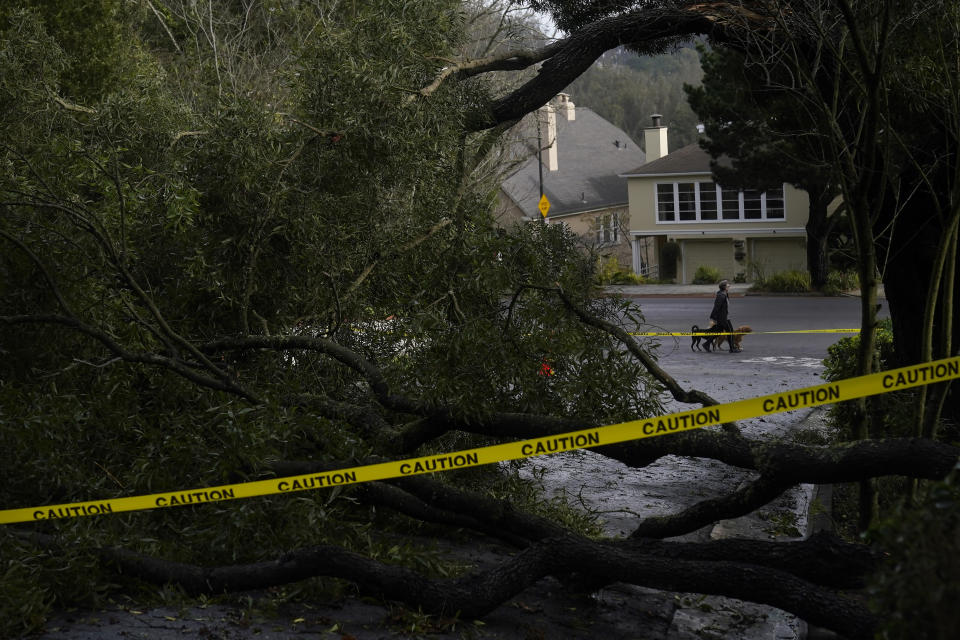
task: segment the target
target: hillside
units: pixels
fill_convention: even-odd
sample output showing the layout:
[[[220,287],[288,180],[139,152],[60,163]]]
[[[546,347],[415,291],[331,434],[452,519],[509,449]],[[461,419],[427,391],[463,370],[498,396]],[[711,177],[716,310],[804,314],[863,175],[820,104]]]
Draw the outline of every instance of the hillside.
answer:
[[[696,141],[698,120],[687,102],[683,84],[700,85],[702,74],[699,57],[693,45],[680,48],[675,52],[652,56],[639,56],[622,48],[605,54],[585,73],[565,90],[578,106],[588,107],[626,132],[640,145],[643,140],[643,129],[650,124],[650,114],[659,113],[663,115],[663,122],[670,127],[670,149],[676,149]]]

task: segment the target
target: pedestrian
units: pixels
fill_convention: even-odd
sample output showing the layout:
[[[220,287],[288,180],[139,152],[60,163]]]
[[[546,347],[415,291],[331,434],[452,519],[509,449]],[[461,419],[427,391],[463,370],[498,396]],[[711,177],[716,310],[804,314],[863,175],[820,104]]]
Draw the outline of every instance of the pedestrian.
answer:
[[[728,317],[729,312],[728,291],[728,280],[723,280],[718,284],[719,289],[715,297],[714,305],[710,315],[711,326],[716,325],[718,331],[723,332],[733,332],[733,327]],[[733,345],[733,340],[728,340],[731,353],[742,351]],[[711,341],[705,342],[705,347],[709,352],[711,349]],[[719,346],[719,339],[717,342]]]

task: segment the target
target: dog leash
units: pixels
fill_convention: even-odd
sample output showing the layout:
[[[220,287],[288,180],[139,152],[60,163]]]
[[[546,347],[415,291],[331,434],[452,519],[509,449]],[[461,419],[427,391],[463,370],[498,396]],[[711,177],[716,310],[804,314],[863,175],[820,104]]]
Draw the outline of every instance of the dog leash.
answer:
[[[806,329],[802,330],[762,331],[738,332],[705,331],[693,332],[629,332],[630,336],[693,336],[706,337],[724,335],[747,335],[748,333],[753,335],[764,334],[794,334],[817,333],[860,333],[860,329]]]

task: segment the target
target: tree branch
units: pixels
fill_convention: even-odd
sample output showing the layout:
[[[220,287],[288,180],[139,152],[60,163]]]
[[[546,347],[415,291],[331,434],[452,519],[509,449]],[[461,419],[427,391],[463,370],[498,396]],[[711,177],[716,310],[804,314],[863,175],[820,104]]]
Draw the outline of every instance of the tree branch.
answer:
[[[562,48],[564,41],[558,41],[535,51],[521,50],[516,50],[501,54],[452,64],[441,69],[431,83],[417,92],[419,96],[426,97],[433,93],[449,78],[461,80],[492,71],[521,70],[556,55],[558,48]],[[412,95],[407,98],[407,102],[412,101],[417,95]]]
[[[53,100],[60,106],[65,109],[70,111],[79,112],[90,114],[96,114],[97,112],[95,109],[70,102],[51,91],[50,95]]]
[[[496,100],[483,111],[472,114],[469,127],[473,130],[487,129],[500,123],[518,119],[542,106],[579,76],[604,52],[622,45],[641,43],[655,49],[657,44],[699,34],[708,34],[715,40],[730,40],[748,25],[751,31],[766,31],[776,28],[771,16],[733,2],[702,2],[668,7],[646,6],[627,13],[595,21],[563,39],[525,57],[514,56],[500,61],[500,65],[511,69],[526,68],[519,63],[525,60],[544,62],[536,76],[512,92]],[[482,73],[481,66],[464,73]],[[496,62],[491,62],[492,68],[483,70],[497,70]]]
[[[30,207],[40,209],[50,209],[66,214],[73,223],[88,233],[102,250],[108,262],[116,271],[118,276],[137,297],[155,320],[160,331],[169,337],[170,341],[194,357],[206,371],[221,379],[221,388],[251,399],[255,396],[236,385],[227,372],[223,371],[208,359],[195,346],[172,329],[152,298],[148,296],[127,268],[121,256],[117,252],[109,233],[94,217],[87,217],[75,207],[74,203],[39,200],[28,194],[24,194],[31,199],[24,201],[4,202],[0,205]],[[75,318],[71,318],[76,324],[96,333],[97,329],[85,325]],[[93,162],[108,178],[114,179],[102,166]],[[189,369],[183,367],[178,372],[189,378]],[[172,363],[179,364],[178,360],[167,359]],[[209,380],[206,376],[200,376],[196,381],[200,379]],[[114,342],[114,347],[108,348],[121,348]],[[82,210],[84,205],[75,205]],[[118,197],[122,198],[122,193],[118,193]],[[107,336],[102,331],[100,336]],[[87,334],[96,337],[94,333]]]
[[[54,324],[67,327],[90,337],[99,342],[110,351],[125,362],[156,365],[170,370],[202,387],[230,393],[244,398],[255,404],[259,404],[263,401],[251,392],[238,385],[231,378],[217,379],[199,373],[181,360],[152,353],[129,351],[105,331],[89,325],[74,317],[52,314],[34,314],[15,316],[0,316],[0,325],[47,324]]]
[[[358,427],[364,436],[376,436],[392,428],[376,410],[369,406],[360,406],[316,394],[291,394],[279,398],[282,405],[303,408],[317,413],[329,419],[342,420]]]
[[[59,289],[49,271],[32,250],[18,239],[0,228],[0,236],[17,246],[21,251],[25,253],[41,272],[48,285],[62,310],[70,316],[75,316]]]
[[[878,550],[863,545],[846,542],[833,533],[821,530],[803,541],[781,542],[730,538],[705,542],[677,542],[643,538],[628,539],[622,542],[624,546],[642,553],[659,557],[695,560],[727,561],[759,565],[788,572],[815,584],[843,589],[858,589],[865,586],[867,577],[879,567],[883,554]]]
[[[344,298],[349,297],[366,279],[383,258],[391,258],[414,248],[434,235],[439,231],[453,222],[449,218],[444,218],[435,224],[425,233],[405,243],[381,258],[376,259],[365,268],[361,273],[348,287],[344,293]]]
[[[361,501],[379,503],[411,516],[430,521],[464,527],[503,540],[516,547],[525,547],[535,541],[568,533],[565,528],[545,518],[524,512],[508,501],[494,498],[484,494],[453,486],[426,476],[415,476],[357,485],[353,490]],[[279,476],[328,472],[340,469],[345,465],[305,461],[283,461],[272,464],[271,470]],[[397,491],[376,490],[369,494],[365,488],[372,485],[388,486]],[[385,461],[377,456],[362,461],[363,465]],[[410,497],[401,498],[398,491]]]
[[[266,349],[278,351],[297,350],[310,350],[326,354],[363,376],[377,399],[385,408],[404,413],[423,414],[429,412],[428,408],[405,397],[392,394],[380,368],[353,351],[327,338],[307,336],[245,336],[247,337],[225,338],[198,346],[199,351],[209,354],[233,350],[243,350]]]
[[[705,561],[656,557],[629,548],[565,536],[544,539],[486,571],[475,571],[458,578],[433,580],[405,567],[383,564],[342,548],[324,545],[297,550],[271,561],[219,567],[201,567],[154,558],[117,547],[95,549],[102,560],[124,574],[157,584],[178,584],[190,594],[210,594],[266,588],[318,576],[338,577],[354,582],[362,594],[397,601],[441,615],[458,615],[467,619],[480,618],[548,575],[564,576],[575,572],[589,577],[594,584],[621,582],[672,591],[722,595],[774,606],[820,626],[827,627],[853,638],[871,638],[877,619],[859,602],[822,588],[786,572],[753,564],[723,560]],[[21,534],[38,545],[57,545],[55,537],[39,534]]]
[[[937,480],[945,478],[955,467],[960,457],[960,448],[923,438],[901,438],[878,440],[862,440],[829,447],[816,447],[786,444],[760,445],[754,451],[757,467],[761,472],[760,477],[746,486],[720,498],[702,501],[676,514],[643,519],[630,537],[669,537],[684,534],[716,521],[745,515],[770,502],[790,487],[800,483],[827,484],[859,481],[868,478],[899,475],[904,477]]]
[[[780,483],[762,477],[757,480],[723,497],[702,501],[676,514],[664,516],[655,516],[643,519],[629,536],[637,538],[663,538],[683,535],[720,520],[743,516],[772,501],[793,485]]]
[[[572,312],[582,323],[599,329],[613,336],[623,344],[636,359],[640,361],[651,375],[664,385],[671,394],[677,401],[685,403],[698,403],[704,406],[712,406],[720,403],[700,390],[688,391],[682,388],[676,380],[660,367],[656,362],[636,341],[631,335],[621,328],[607,321],[588,313],[570,299],[563,290],[558,287],[544,287],[533,285],[524,285],[521,289],[526,288],[554,293],[559,297],[568,310]],[[738,427],[732,423],[723,423],[723,429],[736,435],[740,432]]]

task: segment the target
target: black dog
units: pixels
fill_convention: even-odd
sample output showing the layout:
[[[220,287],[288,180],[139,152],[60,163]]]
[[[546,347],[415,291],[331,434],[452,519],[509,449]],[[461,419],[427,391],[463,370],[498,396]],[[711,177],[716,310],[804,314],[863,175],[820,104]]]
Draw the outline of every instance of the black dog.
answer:
[[[718,351],[722,342],[728,339],[728,336],[692,336],[691,350],[705,350],[710,353],[713,349],[715,340],[717,342],[716,347]],[[697,325],[693,325],[691,329],[691,333],[719,333],[725,331],[718,324],[702,331]],[[703,340],[703,349],[699,346]]]
[[[694,335],[692,337],[691,350],[702,350],[700,344],[702,340],[702,336]],[[693,325],[691,329],[691,333],[700,333],[700,329],[697,325]]]

